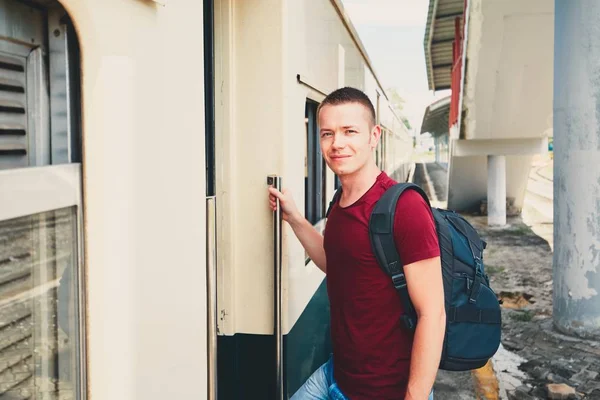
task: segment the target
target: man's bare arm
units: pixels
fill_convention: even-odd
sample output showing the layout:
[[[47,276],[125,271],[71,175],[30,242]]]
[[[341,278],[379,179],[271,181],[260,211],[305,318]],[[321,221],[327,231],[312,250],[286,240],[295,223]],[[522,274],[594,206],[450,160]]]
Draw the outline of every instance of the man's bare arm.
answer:
[[[319,269],[326,273],[326,260],[323,241],[323,237],[313,226],[310,222],[300,215],[300,217],[288,219],[288,222],[294,231],[295,234],[307,252],[312,261],[316,264]]]
[[[271,187],[269,189],[269,200],[271,209],[275,211],[276,205],[276,199],[279,198],[283,218],[292,228],[295,234],[307,252],[312,261],[324,272],[326,272],[326,260],[323,242],[323,236],[314,228],[312,224],[301,215],[296,206],[291,193],[285,189],[281,192]]]
[[[435,257],[410,264],[404,267],[410,298],[417,314],[418,321],[414,337],[411,359],[410,372],[406,400],[427,400],[433,385],[438,371],[445,331],[446,319],[444,304],[444,293],[440,257]]]

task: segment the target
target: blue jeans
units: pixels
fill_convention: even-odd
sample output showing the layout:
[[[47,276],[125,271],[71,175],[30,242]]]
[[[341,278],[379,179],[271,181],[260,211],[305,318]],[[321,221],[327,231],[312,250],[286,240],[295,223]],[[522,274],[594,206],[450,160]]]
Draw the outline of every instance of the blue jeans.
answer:
[[[349,400],[341,391],[335,381],[333,374],[333,359],[331,358],[313,373],[299,390],[292,396],[290,400]],[[433,400],[433,389],[428,400]]]
[[[290,400],[349,400],[340,390],[333,376],[333,360],[331,356],[329,360],[320,367],[311,375],[300,389],[292,396]]]

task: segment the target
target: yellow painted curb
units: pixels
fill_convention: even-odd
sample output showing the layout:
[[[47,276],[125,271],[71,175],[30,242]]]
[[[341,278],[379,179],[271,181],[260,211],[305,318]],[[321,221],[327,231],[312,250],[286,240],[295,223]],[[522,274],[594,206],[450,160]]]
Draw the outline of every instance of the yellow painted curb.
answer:
[[[474,381],[477,400],[499,400],[499,386],[497,378],[490,359],[482,368],[472,371],[472,376]]]

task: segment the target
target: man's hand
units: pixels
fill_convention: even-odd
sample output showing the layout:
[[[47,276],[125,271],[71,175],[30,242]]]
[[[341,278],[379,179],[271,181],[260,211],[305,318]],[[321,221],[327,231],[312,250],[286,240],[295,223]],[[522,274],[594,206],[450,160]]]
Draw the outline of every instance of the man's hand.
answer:
[[[269,195],[269,201],[270,207],[274,212],[276,209],[276,199],[279,199],[281,209],[282,213],[282,218],[289,223],[297,222],[304,219],[299,212],[292,196],[291,192],[284,188],[282,192],[272,187],[268,187]]]
[[[323,245],[323,237],[313,226],[298,210],[291,193],[285,189],[281,192],[273,187],[269,187],[269,200],[270,208],[275,212],[277,205],[276,200],[279,199],[283,219],[288,222],[291,227],[312,260],[323,272],[326,272],[326,260],[325,251]]]

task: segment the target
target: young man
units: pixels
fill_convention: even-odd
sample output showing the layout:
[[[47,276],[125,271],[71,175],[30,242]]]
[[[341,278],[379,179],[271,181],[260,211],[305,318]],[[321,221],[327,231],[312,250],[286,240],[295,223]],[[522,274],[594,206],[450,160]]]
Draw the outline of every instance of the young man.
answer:
[[[387,189],[396,183],[376,166],[373,155],[382,131],[376,124],[374,108],[368,97],[356,88],[341,88],[332,93],[319,105],[318,116],[322,154],[328,165],[339,178],[342,186],[342,195],[333,207],[326,224],[324,237],[316,231],[298,210],[290,193],[269,188],[270,207],[274,210],[276,197],[280,200],[283,218],[289,224],[315,264],[327,274],[327,286],[331,309],[332,358],[315,372],[292,398],[292,400],[349,399],[355,400],[388,399],[426,400],[430,398],[440,359],[445,327],[444,300],[439,248],[432,214],[425,201],[414,191],[406,191],[398,201],[394,226],[395,242],[404,267],[410,297],[419,318],[415,332],[405,330],[400,320],[403,311],[399,297],[390,279],[379,266],[372,251],[368,231],[369,218],[375,204]]]

